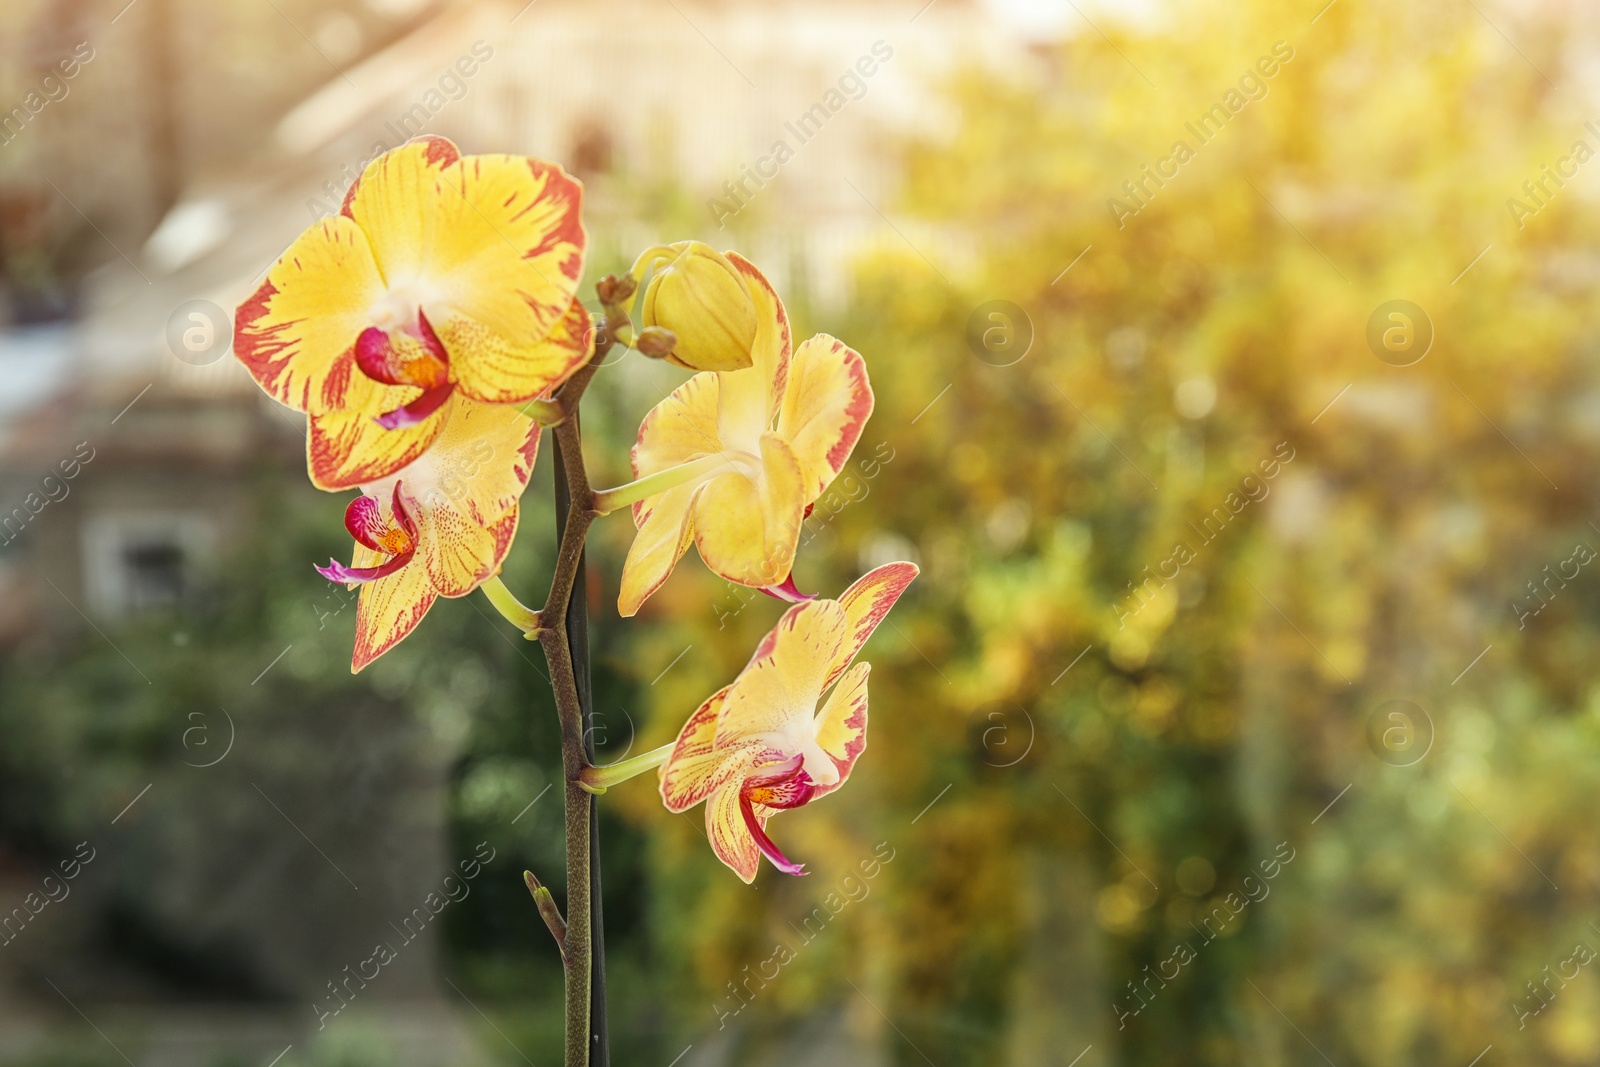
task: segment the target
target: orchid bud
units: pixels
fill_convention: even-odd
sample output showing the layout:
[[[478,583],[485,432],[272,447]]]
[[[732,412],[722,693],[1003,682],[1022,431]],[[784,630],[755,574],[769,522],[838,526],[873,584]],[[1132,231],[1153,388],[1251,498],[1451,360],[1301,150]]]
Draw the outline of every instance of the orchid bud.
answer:
[[[620,277],[613,275],[605,275],[596,284],[597,294],[604,305],[618,304],[632,296],[636,289],[637,280],[632,274],[625,274]]]
[[[641,256],[633,268],[636,276],[650,265],[655,270],[642,296],[638,324],[645,329],[656,325],[672,332],[678,338],[674,350],[663,358],[691,370],[730,371],[751,367],[757,326],[756,305],[743,276],[725,257],[702,242],[690,241],[650,249]]]
[[[651,359],[671,359],[677,344],[677,338],[671,331],[658,326],[647,326],[640,330],[634,345],[637,351]]]

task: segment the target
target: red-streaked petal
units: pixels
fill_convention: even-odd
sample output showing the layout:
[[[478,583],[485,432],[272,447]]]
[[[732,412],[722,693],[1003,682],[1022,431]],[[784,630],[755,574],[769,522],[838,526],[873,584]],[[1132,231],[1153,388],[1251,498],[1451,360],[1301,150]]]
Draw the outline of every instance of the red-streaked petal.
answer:
[[[802,467],[808,500],[820,496],[846,464],[873,409],[874,400],[863,357],[833,337],[821,333],[800,345],[791,359],[776,430],[790,443]]]
[[[418,517],[421,553],[434,587],[442,596],[454,598],[467,595],[499,570],[512,544],[518,521],[518,506],[514,504],[501,518],[486,526],[479,526],[454,507],[420,506]]]
[[[739,799],[740,811],[747,830],[759,851],[769,859],[777,869],[786,874],[797,876],[806,876],[809,872],[805,871],[802,864],[798,864],[788,859],[765,832],[766,819],[755,814],[752,808],[750,800],[741,792]]]
[[[919,568],[911,562],[895,562],[878,567],[861,577],[841,595],[838,602],[846,611],[848,626],[823,686],[824,691],[844,673],[876,628],[919,572]]]
[[[378,157],[366,167],[348,205],[349,215],[367,236],[377,268],[384,278],[414,282],[449,351],[454,379],[471,382],[470,394],[497,402],[511,399],[499,393],[512,384],[496,381],[496,367],[511,367],[495,357],[485,366],[473,367],[478,354],[471,348],[452,347],[446,320],[454,315],[470,319],[507,342],[530,345],[544,340],[568,312],[581,277],[586,238],[581,219],[582,185],[553,163],[505,154],[459,156],[453,148],[430,142],[411,142]]]
[[[456,393],[444,410],[444,423],[436,441],[426,454],[398,474],[404,511],[416,524],[420,556],[438,594],[451,597],[466,595],[498,570],[514,534],[517,503],[527,485],[536,460],[539,426],[511,405],[485,405]]]
[[[746,666],[730,690],[716,723],[716,743],[729,746],[764,736],[799,737],[802,720],[808,727],[823,689],[823,679],[838,649],[846,624],[845,613],[838,603],[828,600],[816,600],[790,608],[758,648],[758,655]]]
[[[752,883],[759,867],[761,850],[743,815],[741,793],[738,781],[731,781],[715,791],[706,804],[706,833],[715,854],[747,884]]]
[[[447,138],[436,135],[421,135],[407,140],[406,145],[416,144],[422,147],[425,161],[431,166],[444,167],[456,162],[460,157],[459,149]],[[361,175],[351,184],[342,203],[340,213],[346,217],[352,217],[351,206],[361,182]]]
[[[816,718],[815,727],[817,744],[838,769],[838,780],[828,784],[820,784],[815,787],[810,799],[817,799],[839,788],[849,776],[855,763],[865,749],[868,705],[867,684],[871,665],[865,662],[857,664],[846,673],[832,692]]]
[[[713,774],[724,755],[714,751],[714,739],[716,718],[729,687],[723,687],[704,701],[682,727],[671,754],[658,772],[662,800],[669,811],[680,813],[703,801],[723,782]]]
[[[442,406],[449,398],[454,388],[450,383],[428,390],[410,403],[373,419],[379,426],[387,430],[392,430],[414,426],[421,423]]]
[[[413,559],[413,565],[402,567],[380,579],[362,585],[357,607],[354,648],[352,658],[352,673],[357,673],[379,656],[391,649],[415,629],[437,598],[425,568]],[[357,560],[365,550],[357,549]]]
[[[351,220],[336,216],[318,222],[301,234],[273,265],[254,294],[240,305],[235,316],[233,352],[264,390],[280,402],[313,415],[346,408],[371,409],[375,404],[403,402],[405,391],[370,380],[356,369],[353,349],[358,336],[369,324],[370,308],[385,289],[364,231]]]
[[[589,313],[576,298],[543,339],[531,341],[522,336],[506,336],[463,314],[447,314],[439,319],[438,334],[451,355],[451,374],[462,392],[478,400],[491,403],[520,403],[549,393],[589,361],[594,351],[595,331]]]
[[[700,803],[725,784],[745,779],[757,768],[784,759],[784,755],[760,742],[717,748],[714,742],[717,717],[729,687],[724,687],[705,701],[684,725],[672,752],[658,773],[662,801],[669,811],[680,813]]]

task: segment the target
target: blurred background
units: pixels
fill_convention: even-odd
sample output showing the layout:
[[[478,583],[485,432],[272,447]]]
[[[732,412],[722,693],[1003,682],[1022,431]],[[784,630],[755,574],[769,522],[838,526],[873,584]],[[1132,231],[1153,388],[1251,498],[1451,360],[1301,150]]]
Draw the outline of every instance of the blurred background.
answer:
[[[787,299],[799,335],[836,333],[866,355],[878,404],[853,460],[806,523],[796,580],[832,593],[880,561],[916,559],[924,574],[873,641],[872,742],[844,796],[785,816],[779,839],[813,874],[740,883],[713,858],[694,814],[669,816],[646,778],[601,801],[614,1062],[665,1067],[1592,1064],[1600,1060],[1600,840],[1596,461],[1600,461],[1600,12],[1579,0],[880,0],[798,3],[584,0],[2,0],[0,8],[0,1064],[18,1067],[332,1067],[547,1064],[560,1059],[560,966],[519,874],[563,884],[556,732],[542,656],[477,598],[439,603],[416,635],[356,679],[348,671],[354,599],[310,568],[347,550],[341,504],[305,481],[302,418],[264,398],[228,353],[231,310],[298,231],[336,208],[364,159],[419,132],[558,161],[586,182],[591,281],[656,242],[696,237],[752,257]],[[738,670],[781,606],[711,577],[692,554],[635,621],[613,607],[632,524],[613,517],[590,540],[597,743],[605,761],[659,744]],[[626,354],[600,372],[583,417],[597,481],[622,482],[637,420],[684,375]],[[531,601],[547,584],[554,545],[547,449],[505,577]],[[378,979],[356,978],[380,941],[403,946]]]

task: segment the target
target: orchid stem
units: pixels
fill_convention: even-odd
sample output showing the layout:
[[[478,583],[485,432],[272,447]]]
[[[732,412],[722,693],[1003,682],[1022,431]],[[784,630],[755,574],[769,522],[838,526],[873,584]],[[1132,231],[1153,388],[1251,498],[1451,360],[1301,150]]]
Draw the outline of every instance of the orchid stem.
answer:
[[[707,476],[720,469],[737,470],[736,465],[723,453],[714,453],[703,457],[670,467],[614,488],[595,492],[593,509],[597,515],[604,515],[675,487]]]
[[[580,777],[580,785],[590,792],[597,794],[661,765],[667,760],[676,744],[675,741],[648,752],[604,766],[586,766]]]
[[[596,515],[582,452],[578,413],[580,399],[616,339],[606,319],[598,321],[593,358],[564,384],[554,399],[568,415],[554,430],[556,524],[559,544],[549,595],[538,615],[541,625],[537,635],[547,659],[560,728],[564,788],[567,919],[562,940],[565,984],[565,1067],[609,1067],[598,829],[592,793],[582,786],[582,774],[594,758],[584,550],[587,532]],[[596,287],[620,299],[626,283],[608,275]]]
[[[483,582],[480,587],[499,613],[522,631],[526,640],[537,640],[541,626],[540,613],[524,605],[514,596],[497,575]]]

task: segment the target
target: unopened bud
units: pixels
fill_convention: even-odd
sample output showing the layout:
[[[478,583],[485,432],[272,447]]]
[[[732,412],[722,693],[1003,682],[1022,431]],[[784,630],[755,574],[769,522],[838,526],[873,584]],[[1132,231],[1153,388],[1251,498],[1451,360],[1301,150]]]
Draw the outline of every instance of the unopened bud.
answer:
[[[625,274],[619,277],[614,275],[605,275],[596,284],[596,291],[602,303],[608,305],[620,304],[633,295],[637,287],[637,279],[631,274]]]
[[[690,241],[649,249],[634,265],[634,275],[642,274],[646,266],[655,269],[640,301],[639,322],[643,328],[659,326],[676,334],[677,344],[662,358],[691,370],[728,371],[751,367],[757,327],[756,305],[745,277],[725,256],[701,242]]]
[[[659,326],[648,326],[640,330],[634,346],[641,354],[653,359],[663,359],[671,357],[677,344],[677,337],[672,331]]]

